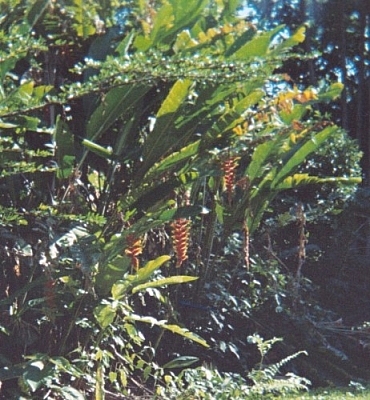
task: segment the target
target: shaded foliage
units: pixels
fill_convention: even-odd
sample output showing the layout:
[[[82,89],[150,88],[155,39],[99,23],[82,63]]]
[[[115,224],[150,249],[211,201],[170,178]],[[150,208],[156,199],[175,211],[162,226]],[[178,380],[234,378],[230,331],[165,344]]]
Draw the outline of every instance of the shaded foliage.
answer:
[[[312,325],[314,335],[320,335],[320,326],[328,317],[316,310],[309,284],[302,269],[307,257],[307,223],[340,210],[360,182],[359,153],[353,141],[320,110],[320,104],[341,96],[341,83],[320,84],[318,88],[295,87],[284,71],[293,47],[305,41],[305,27],[299,26],[288,36],[283,25],[262,32],[253,24],[235,16],[239,2],[178,1],[158,2],[52,2],[2,1],[0,25],[1,42],[0,169],[1,334],[0,353],[2,390],[8,397],[95,398],[99,400],[114,391],[123,395],[142,394],[154,395],[155,388],[165,385],[165,371],[209,360],[225,372],[250,372],[259,358],[245,341],[247,335],[259,331],[270,338],[272,332],[286,333],[285,323],[300,325],[299,332]],[[280,253],[292,250],[295,258],[289,266]],[[289,337],[289,355],[303,350]],[[281,230],[294,224],[299,232],[296,237]],[[271,367],[262,380],[278,369]],[[303,341],[309,345],[312,335],[306,335]],[[279,359],[290,360],[287,353]],[[257,382],[257,373],[249,377]]]

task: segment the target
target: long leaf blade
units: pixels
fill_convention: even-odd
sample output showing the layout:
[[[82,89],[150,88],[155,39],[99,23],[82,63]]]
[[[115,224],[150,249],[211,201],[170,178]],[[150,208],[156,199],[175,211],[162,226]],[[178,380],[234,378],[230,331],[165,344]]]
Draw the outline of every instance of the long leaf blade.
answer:
[[[149,288],[161,287],[163,286],[176,284],[187,283],[198,279],[198,277],[188,276],[170,276],[172,277],[165,278],[158,280],[149,282],[135,286],[132,290],[132,293],[137,293],[137,292],[145,290]]]

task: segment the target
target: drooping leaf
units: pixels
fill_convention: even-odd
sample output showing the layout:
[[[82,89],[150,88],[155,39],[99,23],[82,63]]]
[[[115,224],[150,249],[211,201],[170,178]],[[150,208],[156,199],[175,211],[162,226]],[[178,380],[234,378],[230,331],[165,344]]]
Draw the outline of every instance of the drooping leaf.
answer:
[[[170,256],[165,255],[159,257],[154,260],[149,261],[146,265],[138,270],[136,275],[132,276],[131,277],[131,285],[135,286],[139,284],[147,281],[155,271],[161,267],[164,263],[170,260]]]
[[[199,358],[194,356],[180,356],[163,365],[162,368],[166,369],[181,368],[185,368],[190,366],[199,361]]]
[[[289,159],[284,162],[283,165],[277,173],[271,185],[272,188],[275,189],[282,179],[291,173],[295,167],[296,167],[304,161],[308,155],[312,153],[319,148],[321,144],[327,140],[338,128],[335,126],[330,126],[316,134],[309,140],[303,144],[298,146],[298,149],[291,155]]]
[[[136,293],[140,291],[145,290],[149,288],[159,287],[176,284],[187,283],[198,279],[198,277],[188,276],[171,276],[171,277],[160,279],[155,281],[151,281],[146,283],[135,286],[132,290],[132,293]]]
[[[194,333],[193,333],[188,330],[177,325],[167,324],[166,321],[159,321],[155,318],[151,317],[140,316],[135,314],[132,314],[125,317],[126,320],[131,321],[147,323],[151,325],[159,327],[170,331],[184,337],[201,345],[205,347],[209,347],[206,341]]]
[[[0,129],[12,129],[17,127],[17,125],[12,123],[7,123],[0,120]]]
[[[280,184],[276,186],[276,189],[281,190],[289,189],[304,185],[329,183],[336,184],[346,184],[350,185],[357,184],[361,183],[361,177],[324,177],[312,176],[308,174],[295,174],[288,177],[283,180]]]

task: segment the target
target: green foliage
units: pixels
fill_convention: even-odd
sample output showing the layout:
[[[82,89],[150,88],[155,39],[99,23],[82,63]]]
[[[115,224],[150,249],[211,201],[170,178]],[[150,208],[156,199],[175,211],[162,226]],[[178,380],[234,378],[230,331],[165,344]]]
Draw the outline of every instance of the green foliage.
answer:
[[[239,375],[230,373],[220,374],[217,370],[204,366],[193,369],[184,369],[178,376],[170,375],[166,375],[164,379],[166,383],[166,387],[158,387],[157,392],[162,398],[167,399],[176,397],[182,399],[192,398],[201,399],[247,399],[272,398],[279,394],[284,395],[291,393],[308,390],[307,386],[311,383],[306,379],[297,376],[291,373],[278,377],[279,371],[284,365],[304,352],[299,352],[287,357],[275,364],[267,366],[262,364],[264,358],[274,343],[281,340],[276,338],[264,341],[259,335],[255,335],[248,338],[250,342],[256,344],[260,353],[261,359],[258,369],[254,369],[248,374],[248,378],[254,383],[251,386],[246,379]]]
[[[70,0],[63,3],[17,1],[0,3],[0,150],[0,184],[2,276],[0,306],[5,319],[1,324],[0,364],[5,393],[23,397],[103,398],[109,389],[130,396],[135,381],[156,383],[166,378],[165,369],[186,367],[199,359],[191,355],[172,356],[178,352],[166,338],[175,333],[174,345],[214,346],[239,356],[239,351],[232,341],[217,341],[211,329],[196,328],[194,315],[182,315],[180,302],[194,304],[215,300],[211,315],[216,325],[223,326],[227,310],[246,317],[253,308],[285,293],[286,281],[272,260],[268,271],[259,259],[250,255],[249,244],[277,195],[308,185],[347,184],[349,193],[359,181],[356,156],[352,161],[354,174],[321,173],[321,169],[303,170],[331,138],[340,136],[340,129],[314,110],[317,103],[339,96],[338,84],[322,90],[293,88],[277,71],[290,56],[291,48],[304,40],[304,27],[287,38],[281,38],[282,26],[267,32],[259,32],[253,25],[233,15],[238,2],[174,1],[147,3],[133,0],[119,10],[115,1],[105,2]],[[214,385],[217,393],[238,397],[245,385],[245,379],[202,368],[183,372],[181,378],[193,380],[197,392]],[[268,369],[251,372],[250,378],[270,392],[303,386],[301,379],[291,375],[280,387],[274,377],[278,369],[291,357]],[[172,258],[173,248],[182,253],[182,267]],[[226,170],[223,163],[231,158],[239,162]],[[203,389],[197,387],[197,374],[210,380],[202,381]],[[175,231],[173,221],[182,221],[182,231]],[[344,153],[345,140],[336,147]],[[11,341],[16,350],[9,353]]]

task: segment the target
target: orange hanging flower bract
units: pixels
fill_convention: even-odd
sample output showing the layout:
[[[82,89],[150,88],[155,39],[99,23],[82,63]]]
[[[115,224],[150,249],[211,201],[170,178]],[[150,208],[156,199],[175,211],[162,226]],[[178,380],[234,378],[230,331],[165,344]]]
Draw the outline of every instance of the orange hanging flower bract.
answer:
[[[227,193],[228,197],[228,202],[230,206],[231,203],[235,185],[235,178],[236,174],[235,171],[238,165],[237,160],[238,162],[239,157],[232,156],[227,159],[223,162],[221,167],[224,173],[224,179],[225,189]]]
[[[139,261],[138,257],[141,253],[142,254],[143,249],[142,246],[142,241],[141,239],[134,236],[134,235],[131,234],[127,236],[127,248],[125,249],[125,253],[131,260],[131,264],[136,272],[139,268]]]
[[[174,249],[176,256],[177,260],[176,267],[180,268],[183,262],[188,259],[188,248],[190,229],[190,220],[185,218],[179,218],[173,222],[171,226],[172,228],[172,237]]]

